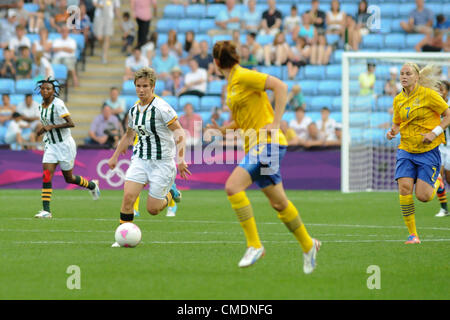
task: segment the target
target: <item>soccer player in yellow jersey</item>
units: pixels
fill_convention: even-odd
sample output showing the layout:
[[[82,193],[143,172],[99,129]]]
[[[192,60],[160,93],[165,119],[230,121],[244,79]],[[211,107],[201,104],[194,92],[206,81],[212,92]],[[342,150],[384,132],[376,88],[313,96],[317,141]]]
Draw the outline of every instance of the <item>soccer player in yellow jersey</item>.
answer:
[[[415,184],[415,193],[418,200],[424,202],[432,201],[442,181],[438,178],[441,165],[441,157],[438,146],[445,141],[444,131],[450,123],[450,111],[447,104],[438,93],[439,87],[439,81],[434,76],[435,70],[431,65],[421,69],[414,63],[406,63],[401,67],[400,78],[403,89],[394,99],[393,104],[394,113],[392,127],[387,133],[387,139],[391,140],[400,132],[400,144],[398,148],[395,177],[398,183],[400,206],[409,234],[406,244],[420,243],[415,222],[413,192]]]
[[[316,265],[316,256],[321,244],[318,240],[311,238],[302,222],[295,206],[288,200],[282,184],[279,164],[286,151],[287,145],[286,139],[280,129],[280,124],[287,100],[287,85],[277,78],[261,73],[243,68],[239,64],[239,57],[236,51],[236,46],[231,41],[219,41],[214,45],[213,54],[215,64],[227,80],[227,104],[231,111],[233,121],[227,126],[219,127],[215,121],[210,127],[219,130],[224,135],[228,129],[240,129],[243,137],[246,155],[239,165],[235,168],[226,182],[225,189],[232,207],[239,220],[247,241],[247,250],[237,266],[247,267],[253,264],[264,255],[265,251],[259,237],[251,205],[244,191],[254,182],[260,187],[281,220],[294,235],[299,242],[303,251],[304,264],[303,269],[306,274],[312,273]],[[266,93],[266,89],[273,90],[275,98],[275,106],[273,110]]]

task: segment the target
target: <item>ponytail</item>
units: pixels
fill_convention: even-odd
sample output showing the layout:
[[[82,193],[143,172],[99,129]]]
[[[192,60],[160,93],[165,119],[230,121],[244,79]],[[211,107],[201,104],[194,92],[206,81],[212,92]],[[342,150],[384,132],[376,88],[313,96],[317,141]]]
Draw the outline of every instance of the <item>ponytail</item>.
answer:
[[[420,69],[417,64],[410,62],[408,62],[403,65],[407,65],[411,67],[418,75],[418,84],[421,86],[429,88],[438,92],[440,91],[440,80],[438,75],[440,71],[438,67],[434,65],[426,65],[424,68]]]

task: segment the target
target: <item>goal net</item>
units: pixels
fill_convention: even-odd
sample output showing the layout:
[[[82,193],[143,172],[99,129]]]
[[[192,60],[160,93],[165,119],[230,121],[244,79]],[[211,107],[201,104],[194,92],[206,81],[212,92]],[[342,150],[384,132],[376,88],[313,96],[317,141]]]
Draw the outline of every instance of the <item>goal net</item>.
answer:
[[[450,53],[380,52],[343,52],[342,57],[342,136],[341,159],[341,192],[378,191],[398,190],[394,177],[397,147],[400,141],[400,135],[390,141],[385,138],[386,134],[392,123],[392,106],[394,94],[389,94],[389,90],[400,90],[399,74],[402,64],[408,61],[416,62],[420,68],[427,64],[433,64],[440,67],[442,72],[442,79],[449,79],[450,67]],[[369,67],[374,69],[375,81],[374,86],[370,88],[372,75],[367,74]],[[385,88],[386,84],[391,78],[391,73],[395,73],[395,79]]]

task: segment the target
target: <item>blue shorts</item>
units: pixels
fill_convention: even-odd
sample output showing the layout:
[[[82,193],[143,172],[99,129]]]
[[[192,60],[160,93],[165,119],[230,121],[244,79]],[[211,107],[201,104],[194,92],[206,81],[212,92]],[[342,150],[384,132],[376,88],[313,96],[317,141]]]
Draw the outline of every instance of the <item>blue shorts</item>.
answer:
[[[402,149],[398,149],[397,156],[395,176],[395,180],[404,177],[409,177],[414,179],[414,183],[418,179],[420,179],[434,187],[434,184],[439,174],[441,166],[441,157],[439,147],[437,147],[427,152],[421,153],[410,153]]]
[[[249,151],[239,164],[239,166],[245,169],[250,175],[252,179],[260,188],[264,188],[270,185],[275,185],[281,182],[280,165],[283,158],[287,150],[287,146],[283,146],[276,144],[266,144],[262,145],[258,145],[249,150]]]

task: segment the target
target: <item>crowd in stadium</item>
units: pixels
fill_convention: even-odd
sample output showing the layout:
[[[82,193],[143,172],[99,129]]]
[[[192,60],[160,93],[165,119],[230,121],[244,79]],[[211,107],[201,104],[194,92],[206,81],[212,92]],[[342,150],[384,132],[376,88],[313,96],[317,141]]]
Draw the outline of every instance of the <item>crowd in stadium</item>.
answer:
[[[164,8],[162,19],[156,20],[156,1],[131,0],[131,12],[120,12],[120,1],[110,1],[113,15],[97,7],[103,0],[40,0],[30,1],[38,10],[29,13],[23,0],[15,1],[2,1],[0,18],[0,81],[7,79],[15,81],[16,90],[9,92],[1,86],[2,100],[0,107],[0,144],[11,144],[15,149],[27,148],[27,142],[34,149],[36,138],[34,134],[39,127],[38,96],[25,95],[17,89],[21,80],[36,81],[50,76],[57,78],[53,66],[64,65],[70,73],[66,85],[78,86],[77,65],[82,59],[84,49],[96,39],[102,50],[102,63],[108,63],[109,33],[97,32],[100,23],[113,28],[113,19],[120,21],[123,46],[122,51],[126,56],[122,88],[111,87],[110,97],[106,97],[101,113],[94,118],[85,143],[113,148],[124,131],[128,109],[137,101],[133,86],[134,72],[145,65],[154,68],[158,76],[155,93],[164,97],[178,111],[181,125],[189,132],[190,144],[204,143],[211,139],[203,128],[214,119],[220,124],[229,120],[226,98],[227,91],[223,79],[214,66],[211,50],[215,41],[227,39],[236,42],[242,66],[278,76],[288,84],[289,91],[287,111],[282,126],[290,145],[306,147],[340,145],[340,87],[320,89],[319,81],[332,79],[336,84],[341,78],[340,56],[344,50],[429,51],[450,52],[448,12],[435,13],[421,0],[416,0],[414,6],[402,5],[410,11],[397,14],[400,4],[394,4],[396,8],[383,7],[384,1],[361,1],[357,4],[346,1],[313,0],[309,3],[276,0],[258,1],[254,0],[203,1],[174,0]],[[356,76],[356,87],[349,88],[361,96],[371,96],[390,105],[384,111],[390,111],[392,98],[401,91],[396,67],[377,66],[370,62],[365,70],[360,70]],[[80,6],[80,29],[69,30],[66,25],[68,5]],[[368,8],[371,3],[381,6],[381,22],[377,24]],[[390,35],[400,35],[400,42],[394,38],[392,44],[387,43]],[[81,48],[73,32],[82,36]],[[200,127],[194,125],[196,121],[203,121]],[[449,75],[443,72],[442,78],[447,79]]]

